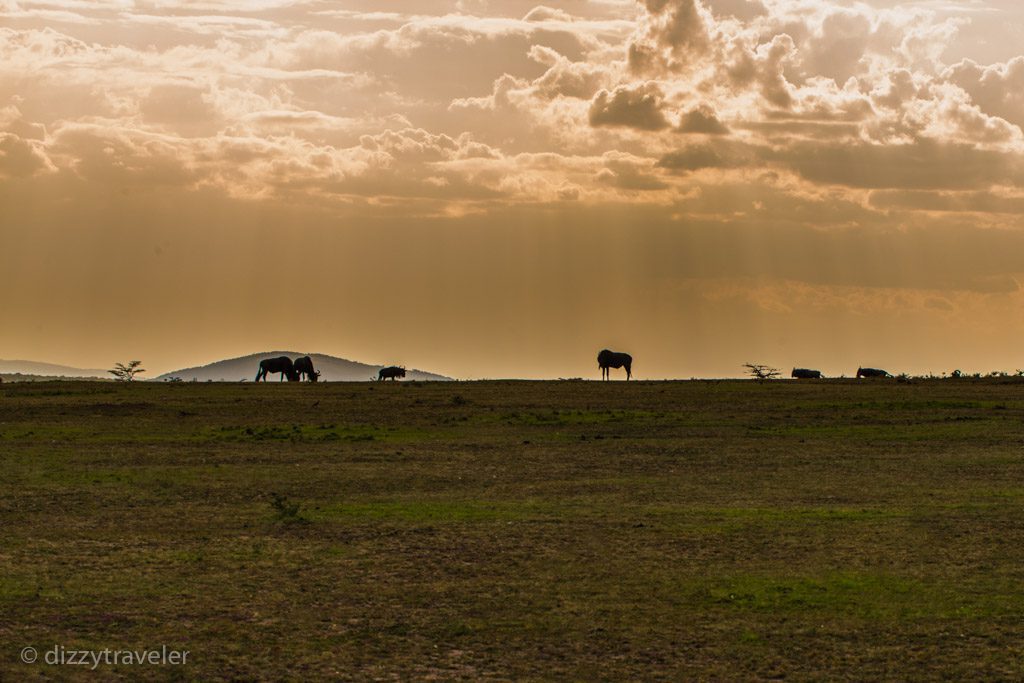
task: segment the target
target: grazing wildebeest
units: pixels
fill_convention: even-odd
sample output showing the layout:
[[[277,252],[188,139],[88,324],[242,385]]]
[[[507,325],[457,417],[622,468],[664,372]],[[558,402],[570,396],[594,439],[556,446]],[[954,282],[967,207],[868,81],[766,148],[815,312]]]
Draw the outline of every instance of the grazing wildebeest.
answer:
[[[802,368],[794,368],[791,373],[791,378],[806,379],[818,379],[822,378],[822,374],[819,370],[815,370]]]
[[[597,360],[602,373],[602,379],[610,379],[610,368],[625,368],[627,375],[627,381],[630,379],[632,358],[629,354],[620,352],[614,352],[604,348],[598,355]]]
[[[859,367],[856,376],[858,378],[881,378],[892,377],[892,375],[883,369],[867,368],[863,368]]]
[[[266,381],[267,373],[281,373],[281,382],[286,376],[289,381],[297,381],[300,379],[299,374],[295,371],[293,361],[285,355],[280,357],[260,360],[259,369],[255,381],[258,382],[261,380]]]
[[[313,382],[317,382],[321,372],[314,370],[313,362],[309,356],[304,356],[304,357],[296,359],[293,364],[294,370],[300,377],[305,376],[308,381]]]
[[[390,367],[381,368],[378,374],[378,381],[380,381],[388,379],[395,380],[400,377],[403,378],[406,376],[406,371],[404,367],[400,366],[388,366]]]

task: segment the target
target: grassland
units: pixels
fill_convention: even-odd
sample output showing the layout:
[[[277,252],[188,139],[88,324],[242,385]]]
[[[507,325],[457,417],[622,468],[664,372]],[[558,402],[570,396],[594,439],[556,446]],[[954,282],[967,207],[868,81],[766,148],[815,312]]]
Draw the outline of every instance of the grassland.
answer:
[[[53,383],[0,384],[0,680],[117,678],[166,680],[311,679],[839,680],[1024,679],[1024,383],[1012,380],[820,382],[516,382],[294,385]],[[58,644],[70,649],[178,648],[191,652],[185,666],[59,667],[19,662],[22,646],[45,651]]]

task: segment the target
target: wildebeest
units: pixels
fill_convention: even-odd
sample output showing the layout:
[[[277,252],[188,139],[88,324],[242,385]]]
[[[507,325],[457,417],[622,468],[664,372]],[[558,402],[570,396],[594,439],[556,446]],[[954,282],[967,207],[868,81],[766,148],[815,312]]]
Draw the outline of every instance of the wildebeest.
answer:
[[[822,374],[819,370],[815,370],[803,368],[793,368],[791,375],[792,378],[805,379],[818,379],[822,378]]]
[[[406,371],[404,367],[398,366],[388,366],[380,369],[378,375],[378,381],[389,379],[394,380],[398,378],[404,378],[406,375]]]
[[[892,377],[892,375],[883,369],[867,368],[858,367],[856,378],[881,378]]]
[[[621,352],[614,352],[604,348],[598,355],[597,360],[602,373],[602,379],[610,379],[610,368],[625,368],[627,375],[627,381],[630,379],[632,358],[629,354]]]
[[[317,382],[320,375],[320,371],[315,371],[312,360],[309,356],[304,356],[304,357],[296,359],[293,364],[294,370],[299,377],[305,376],[308,381],[313,382]]]
[[[266,381],[267,373],[281,373],[281,382],[286,376],[289,381],[297,381],[301,378],[296,371],[292,360],[286,356],[281,357],[266,359],[260,361],[259,368],[255,381],[258,382],[261,380]]]

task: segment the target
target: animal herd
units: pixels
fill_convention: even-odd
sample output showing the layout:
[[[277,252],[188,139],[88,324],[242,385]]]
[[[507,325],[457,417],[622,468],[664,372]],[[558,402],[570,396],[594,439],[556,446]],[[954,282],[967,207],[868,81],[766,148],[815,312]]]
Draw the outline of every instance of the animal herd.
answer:
[[[280,373],[280,381],[300,381],[304,378],[311,382],[317,382],[321,373],[314,370],[312,359],[306,356],[293,360],[286,356],[261,360],[255,382],[265,381],[269,373]],[[627,382],[631,377],[632,356],[627,353],[603,349],[598,353],[597,362],[602,374],[602,380],[609,380],[611,369],[625,368]],[[376,381],[395,380],[406,377],[405,366],[389,366],[380,369]],[[878,378],[893,377],[890,373],[882,369],[857,367],[856,378]],[[823,379],[822,371],[804,368],[792,368],[791,377],[798,379]]]
[[[304,378],[310,382],[317,382],[321,373],[315,370],[310,356],[306,356],[293,360],[285,355],[261,360],[255,381],[267,381],[267,374],[280,374],[279,381],[300,381]],[[389,379],[394,380],[407,376],[404,366],[389,366],[380,369],[378,375],[378,382]]]
[[[598,353],[597,361],[602,373],[602,380],[610,380],[610,369],[625,368],[627,382],[631,377],[632,356],[627,353],[613,351],[605,349]],[[856,378],[877,378],[894,377],[888,372],[881,369],[858,367]],[[791,377],[798,379],[822,379],[823,375],[820,370],[801,368],[792,368]]]
[[[311,382],[317,382],[321,373],[314,370],[312,359],[306,356],[293,360],[286,356],[282,356],[274,358],[260,360],[259,368],[255,381],[266,381],[268,373],[280,373],[280,382],[286,378],[290,381],[299,381],[304,377]]]
[[[856,378],[890,378],[894,376],[885,370],[881,369],[858,367],[856,374]],[[791,373],[791,378],[804,379],[820,379],[824,377],[822,373],[818,370],[802,368],[794,368]]]

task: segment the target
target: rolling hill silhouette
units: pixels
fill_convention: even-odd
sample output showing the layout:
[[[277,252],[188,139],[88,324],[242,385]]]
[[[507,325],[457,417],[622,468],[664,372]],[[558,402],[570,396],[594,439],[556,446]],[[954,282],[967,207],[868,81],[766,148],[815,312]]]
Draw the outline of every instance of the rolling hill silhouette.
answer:
[[[181,369],[165,373],[154,378],[153,381],[164,381],[177,376],[183,381],[227,381],[254,380],[261,359],[282,356],[287,356],[293,359],[306,355],[311,357],[315,367],[321,374],[320,381],[365,381],[371,379],[376,379],[379,369],[385,366],[365,364],[324,354],[309,353],[309,354],[292,351],[267,351],[234,358],[217,361],[206,365]],[[406,380],[435,381],[450,381],[452,378],[437,374],[408,368]],[[278,381],[279,376],[273,375],[267,378],[271,381]]]
[[[99,369],[87,369],[42,362],[22,360],[0,360],[0,374],[15,374],[35,376],[75,378],[102,378],[111,379],[111,375],[105,370]]]

